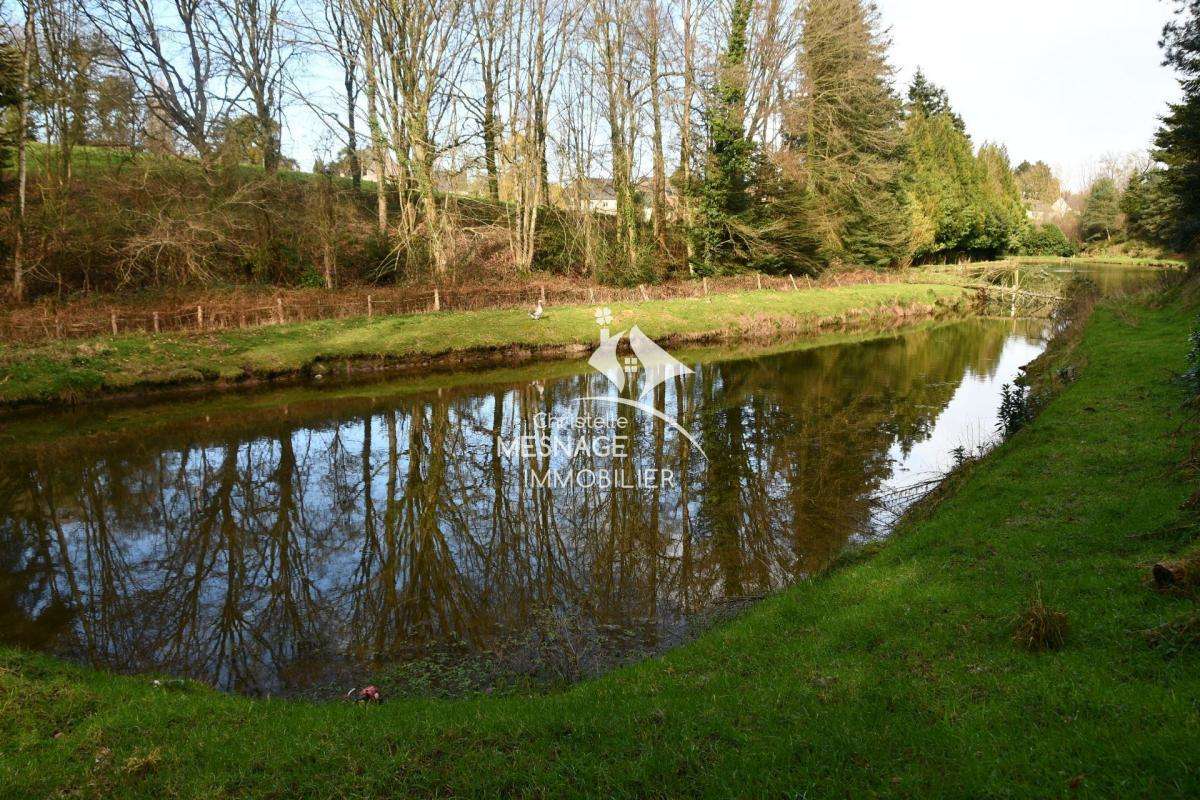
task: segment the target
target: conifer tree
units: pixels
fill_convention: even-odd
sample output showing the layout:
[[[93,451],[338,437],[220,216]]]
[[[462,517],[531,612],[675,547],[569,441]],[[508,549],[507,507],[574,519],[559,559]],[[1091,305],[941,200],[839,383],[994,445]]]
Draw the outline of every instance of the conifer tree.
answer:
[[[981,227],[967,249],[977,257],[994,258],[1019,249],[1020,237],[1027,223],[1027,219],[1018,183],[1013,173],[1006,148],[1001,145],[986,143],[979,148],[977,162],[981,181],[978,207],[981,213]]]
[[[945,89],[934,84],[918,68],[908,93],[908,114],[920,113],[929,118],[945,115],[951,120],[955,128],[961,133],[965,133],[965,124],[961,116],[953,111],[948,94]]]
[[[913,208],[914,226],[911,251],[914,258],[921,260],[964,249],[977,230],[979,218],[975,204],[979,194],[980,176],[970,139],[956,127],[951,116],[945,112],[928,117],[921,107],[915,107],[906,122],[906,184]]]
[[[976,154],[961,118],[953,111],[947,93],[918,73],[910,90],[905,127],[906,155],[906,186],[913,212],[912,258],[919,260],[941,259],[953,254],[991,258],[1019,248],[1026,225],[1026,217],[1017,180],[1010,167],[1006,150],[986,143]]]
[[[731,10],[728,39],[706,112],[709,140],[709,147],[704,177],[697,192],[696,219],[692,232],[696,261],[692,269],[698,275],[712,275],[736,270],[742,263],[738,241],[749,205],[747,186],[754,148],[745,133],[745,109],[747,82],[748,29],[753,0],[734,0]]]
[[[1175,222],[1179,218],[1174,196],[1166,190],[1164,171],[1158,167],[1134,174],[1121,200],[1121,211],[1125,214],[1127,232],[1130,237],[1148,244],[1170,247],[1175,230]]]
[[[1096,181],[1091,188],[1080,222],[1080,233],[1085,242],[1109,241],[1118,231],[1120,214],[1120,193],[1114,181],[1109,178],[1103,178]]]
[[[1162,188],[1173,200],[1176,219],[1174,234],[1171,238],[1176,248],[1193,256],[1200,252],[1200,0],[1184,0],[1180,5],[1180,15],[1165,28],[1162,43],[1165,54],[1165,63],[1179,71],[1184,98],[1171,107],[1156,137],[1156,158],[1167,166],[1162,177]]]
[[[802,75],[802,85],[785,110],[785,135],[789,143],[784,169],[802,192],[804,224],[817,242],[814,258],[821,263],[839,262],[875,267],[890,265],[904,258],[912,222],[902,189],[903,152],[902,105],[891,89],[892,70],[887,60],[888,41],[883,33],[875,4],[861,0],[810,0],[805,17],[798,67]]]

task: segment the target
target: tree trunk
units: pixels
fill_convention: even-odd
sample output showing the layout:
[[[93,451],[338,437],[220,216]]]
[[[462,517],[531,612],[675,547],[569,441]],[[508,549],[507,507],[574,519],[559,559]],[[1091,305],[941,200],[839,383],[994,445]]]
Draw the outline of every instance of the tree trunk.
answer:
[[[483,128],[485,164],[488,180],[488,189],[491,199],[498,202],[500,198],[496,143],[498,136],[498,129],[496,91],[495,79],[491,77],[485,77],[483,84],[484,91]]]
[[[691,112],[696,93],[695,48],[695,28],[691,0],[683,0],[682,10],[683,66],[683,97],[680,124],[680,175],[681,185],[679,194],[682,222],[685,229],[690,230],[693,223],[693,216],[691,198],[691,175],[692,147]],[[694,267],[696,254],[693,236],[686,237],[686,259],[690,275],[695,275]]]
[[[659,69],[660,45],[658,7],[656,0],[649,0],[647,7],[647,53],[651,98],[653,165],[652,208],[653,233],[660,256],[667,252],[665,223],[666,207],[666,184],[662,118],[662,102]]]
[[[14,256],[13,292],[15,302],[23,302],[26,294],[24,267],[26,201],[27,197],[27,146],[31,84],[32,61],[36,42],[35,19],[35,0],[26,0],[25,9],[25,38],[22,65],[21,92],[18,115],[18,220]]]
[[[379,118],[377,91],[377,70],[371,23],[364,24],[364,49],[365,87],[367,95],[367,110],[376,179],[377,209],[377,229],[379,234],[386,235],[388,228],[388,213],[386,191],[386,178],[387,168],[382,129]]]
[[[262,138],[262,164],[265,172],[269,175],[276,175],[280,166],[281,149],[277,127],[267,104],[260,101],[256,103],[256,114]]]
[[[362,166],[358,151],[357,126],[356,128],[355,88],[353,76],[347,71],[344,83],[347,101],[347,153],[352,180],[352,184],[356,192],[361,189],[362,175]]]

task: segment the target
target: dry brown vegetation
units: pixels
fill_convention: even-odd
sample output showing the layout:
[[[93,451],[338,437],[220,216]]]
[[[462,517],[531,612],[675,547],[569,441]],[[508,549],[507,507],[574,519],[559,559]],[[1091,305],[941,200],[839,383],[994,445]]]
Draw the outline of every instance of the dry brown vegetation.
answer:
[[[1065,612],[1048,606],[1044,601],[1040,585],[1028,600],[1026,606],[1018,615],[1013,638],[1019,646],[1032,652],[1041,652],[1061,649],[1065,644],[1069,629],[1068,617]]]
[[[29,342],[130,332],[222,330],[309,320],[417,313],[428,311],[531,307],[540,300],[547,306],[662,300],[759,289],[781,291],[815,287],[900,282],[906,276],[865,271],[830,272],[817,279],[748,275],[700,280],[678,280],[628,287],[604,285],[595,281],[551,274],[539,274],[490,283],[474,279],[435,284],[426,280],[383,286],[362,282],[332,290],[321,288],[283,288],[262,284],[209,288],[196,286],[123,293],[109,292],[58,297],[49,293],[33,304],[13,306],[0,313],[0,342]]]

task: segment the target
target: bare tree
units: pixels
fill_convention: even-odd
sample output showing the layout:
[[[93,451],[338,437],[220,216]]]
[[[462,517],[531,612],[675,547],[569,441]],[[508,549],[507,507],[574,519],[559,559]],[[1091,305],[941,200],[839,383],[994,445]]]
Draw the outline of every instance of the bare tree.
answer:
[[[386,146],[380,114],[379,88],[380,84],[378,28],[377,20],[380,11],[376,0],[350,0],[358,26],[360,41],[359,51],[363,70],[363,84],[367,102],[366,110],[376,188],[376,213],[377,231],[381,236],[387,233],[389,220],[386,190],[389,170]]]
[[[510,247],[517,270],[525,273],[533,267],[542,210],[548,199],[550,185],[547,148],[551,101],[569,57],[568,44],[579,21],[579,6],[571,3],[551,3],[546,0],[520,0],[511,16],[510,43],[511,61],[508,65],[509,131],[506,158],[512,185],[512,210],[509,228]]]
[[[662,44],[660,8],[657,0],[646,0],[643,9],[644,24],[642,28],[643,51],[646,59],[647,79],[650,91],[650,104],[652,128],[651,144],[652,148],[652,218],[654,239],[660,255],[667,253],[666,232],[666,175],[663,133],[663,77],[661,73]]]
[[[617,227],[617,243],[626,268],[633,270],[637,265],[639,242],[639,210],[636,203],[633,168],[635,147],[637,102],[634,85],[632,42],[635,20],[632,8],[621,0],[592,0],[592,32],[599,52],[597,65],[604,90],[605,110],[609,129],[612,187],[615,199]]]
[[[359,100],[363,90],[362,62],[364,45],[359,15],[352,0],[332,0],[321,3],[321,19],[315,19],[302,5],[298,6],[299,18],[293,25],[302,40],[299,45],[309,52],[329,58],[341,76],[340,92],[343,103],[342,112],[333,110],[328,99],[307,75],[302,82],[293,74],[294,70],[283,70],[283,78],[290,80],[290,93],[321,119],[341,144],[340,156],[344,159],[355,190],[361,189],[363,169],[359,148]]]
[[[72,149],[75,143],[83,138],[85,107],[87,103],[87,90],[98,54],[95,41],[88,41],[89,32],[85,30],[81,6],[76,0],[40,0],[38,19],[39,39],[39,73],[41,80],[41,98],[47,120],[47,139],[56,138],[59,150],[59,165],[57,177],[63,185],[71,179]]]
[[[359,75],[359,58],[363,46],[361,30],[347,0],[333,0],[323,4],[327,28],[332,35],[333,43],[332,51],[342,71],[344,93],[346,104],[346,151],[353,184],[356,190],[361,188],[362,167],[358,151],[357,119],[358,100],[361,89],[361,79]]]
[[[470,0],[470,23],[476,50],[476,64],[482,95],[478,104],[479,119],[484,149],[484,161],[490,197],[497,202],[500,198],[497,148],[502,127],[499,117],[499,95],[506,65],[508,38],[505,34],[512,21],[512,0]]]
[[[381,93],[387,99],[393,154],[398,166],[398,189],[400,193],[402,234],[407,241],[417,233],[418,213],[435,275],[444,276],[448,271],[452,254],[452,236],[444,210],[437,198],[437,161],[442,152],[458,143],[442,137],[455,126],[447,125],[453,114],[453,95],[451,90],[461,78],[468,50],[467,33],[461,24],[466,0],[389,0],[378,8],[383,59],[379,76],[386,91]]]
[[[211,28],[216,34],[210,39],[229,70],[243,85],[259,135],[263,168],[271,175],[278,170],[281,153],[279,130],[282,75],[295,52],[294,46],[283,36],[283,18],[284,0],[213,0],[204,10],[211,16]]]
[[[682,82],[682,92],[678,108],[677,121],[679,136],[679,179],[680,215],[685,228],[690,228],[694,218],[691,199],[693,179],[693,165],[699,150],[693,122],[697,100],[701,96],[700,83],[700,28],[705,9],[700,5],[706,0],[681,0],[678,33],[679,40],[678,53]],[[690,272],[694,272],[695,254],[694,241],[688,236],[686,260]]]
[[[27,198],[28,154],[27,149],[30,121],[31,78],[36,47],[36,24],[37,8],[34,0],[24,0],[24,33],[18,113],[17,144],[18,178],[18,215],[14,257],[13,295],[15,302],[23,302],[26,293],[25,276],[25,225]]]
[[[110,46],[115,66],[130,75],[150,113],[161,123],[182,137],[199,157],[206,160],[212,152],[212,135],[216,127],[223,123],[239,98],[226,91],[206,0],[96,0],[84,10]]]

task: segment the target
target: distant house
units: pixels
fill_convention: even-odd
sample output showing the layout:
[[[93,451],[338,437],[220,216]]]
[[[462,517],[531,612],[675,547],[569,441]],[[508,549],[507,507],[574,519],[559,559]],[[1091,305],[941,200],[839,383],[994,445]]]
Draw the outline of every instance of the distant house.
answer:
[[[464,196],[486,196],[486,181],[483,177],[465,172],[436,169],[433,176],[435,190],[444,194]],[[378,184],[378,177],[373,156],[369,151],[364,150],[360,156],[360,163],[362,171],[362,180]],[[397,162],[389,156],[385,169],[391,180],[400,171]],[[348,176],[348,172],[343,164],[343,175]]]
[[[1074,211],[1065,198],[1059,197],[1052,203],[1034,200],[1027,202],[1027,215],[1030,221],[1040,225],[1062,220]]]
[[[615,190],[612,181],[605,179],[590,178],[578,182],[567,191],[575,196],[583,210],[612,216],[616,214],[617,206],[617,200]]]
[[[607,179],[590,178],[573,185],[564,192],[569,196],[574,195],[584,210],[615,217],[617,209],[617,199],[612,181]],[[636,202],[640,205],[643,221],[649,222],[653,216],[652,197],[652,185],[649,179],[643,179],[636,182],[634,188]],[[668,182],[666,189],[666,203],[668,214],[677,206],[677,199],[674,187]]]

